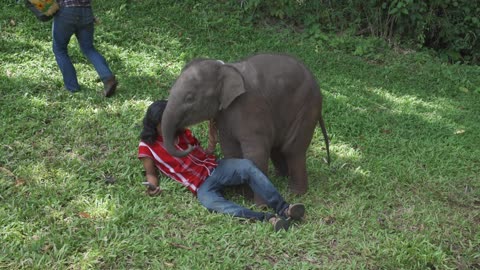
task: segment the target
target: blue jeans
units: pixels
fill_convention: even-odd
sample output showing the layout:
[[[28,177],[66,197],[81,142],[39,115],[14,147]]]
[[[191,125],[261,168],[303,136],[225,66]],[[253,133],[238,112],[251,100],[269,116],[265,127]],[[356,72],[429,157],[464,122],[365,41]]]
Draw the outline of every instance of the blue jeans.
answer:
[[[55,14],[52,28],[53,44],[53,50],[56,61],[62,73],[65,86],[69,91],[74,92],[79,90],[79,86],[75,69],[68,54],[68,46],[71,36],[75,34],[82,52],[93,65],[103,82],[113,75],[104,57],[96,51],[93,44],[94,40],[94,18],[92,9],[89,7],[76,7],[62,8]]]
[[[270,181],[250,160],[244,159],[222,159],[212,174],[207,178],[197,191],[197,197],[201,204],[206,207],[209,211],[217,212],[231,215],[236,217],[251,218],[263,221],[275,216],[271,213],[255,212],[232,202],[224,198],[221,192],[225,187],[243,184],[248,184],[254,192],[260,195],[267,203],[270,208],[274,209],[277,214],[284,216],[284,212],[289,205],[278,192]]]

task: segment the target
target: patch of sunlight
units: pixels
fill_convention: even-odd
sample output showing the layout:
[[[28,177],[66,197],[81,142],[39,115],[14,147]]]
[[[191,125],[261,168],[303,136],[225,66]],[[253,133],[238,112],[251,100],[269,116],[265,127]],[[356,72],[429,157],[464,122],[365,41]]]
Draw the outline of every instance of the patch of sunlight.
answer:
[[[323,149],[323,147],[319,147],[311,145],[307,151],[307,155],[306,153],[307,159],[307,163],[310,159],[311,161],[322,160],[327,159],[327,154],[326,150]],[[331,147],[330,150],[332,153]]]
[[[29,175],[31,178],[24,178],[25,182],[33,184],[40,186],[58,186],[58,179],[65,179],[65,181],[69,181],[66,179],[74,179],[74,175],[72,173],[63,171],[59,169],[52,170],[48,168],[44,161],[40,161],[38,162],[22,165],[18,167],[18,175]]]
[[[102,256],[101,252],[97,249],[93,250],[91,248],[80,254],[79,254],[73,258],[71,258],[75,261],[71,264],[69,264],[69,268],[72,269],[95,269],[98,264],[101,263],[102,257]]]
[[[140,100],[130,99],[128,100],[124,100],[123,102],[119,103],[111,103],[106,106],[106,111],[114,113],[131,113],[132,111],[139,110],[143,111],[145,109],[154,101],[144,100]]]
[[[25,60],[20,64],[16,63],[9,65],[6,63],[1,67],[5,69],[5,74],[10,78],[16,78],[20,79],[27,78],[27,81],[32,80],[32,78],[49,78],[52,74],[52,68],[55,62],[50,62],[49,63],[50,59],[45,58],[41,59],[32,59],[31,61]]]
[[[98,250],[90,250],[86,252],[80,257],[81,259],[80,264],[82,269],[86,269],[93,268],[98,265],[101,261],[102,255],[101,257],[101,252]]]
[[[365,170],[360,167],[356,167],[359,162],[363,157],[361,151],[352,146],[348,144],[337,141],[334,142],[336,143],[330,144],[331,164],[331,168],[340,169],[338,170],[344,169],[353,170],[355,174],[365,176],[369,176],[369,171]],[[312,168],[317,167],[319,160],[321,160],[326,163],[327,159],[327,153],[322,139],[321,142],[315,144],[311,144],[307,152],[307,167]],[[321,134],[319,127],[315,132]]]
[[[340,91],[335,89],[337,88],[332,88],[331,90],[332,92],[330,94],[334,99],[340,102],[341,101],[343,102],[341,103],[349,104],[348,100],[349,102],[350,97],[347,96],[339,92]]]
[[[142,111],[146,111],[146,110],[151,104],[155,99],[147,100],[134,100],[132,99],[127,101],[133,106],[137,108],[135,109]]]
[[[65,218],[65,208],[59,205],[53,204],[49,205],[45,205],[43,209],[44,218],[53,220],[59,223],[68,222],[68,218]]]
[[[335,144],[330,146],[330,151],[336,155],[345,159],[352,160],[357,160],[361,158],[362,156],[361,152],[357,150],[353,147],[349,145],[344,143],[336,142]],[[325,152],[327,151],[322,151]]]
[[[356,149],[352,146],[348,144],[343,143],[339,141],[334,140],[334,143],[332,143],[332,134],[328,133],[328,135],[330,138],[330,154],[335,153],[335,155],[341,156],[345,158],[358,160],[362,157],[361,152]],[[309,147],[309,152],[307,156],[321,157],[326,156],[326,147],[323,135],[321,129],[318,125],[315,129],[311,143]]]
[[[110,103],[103,108],[90,108],[74,109],[77,111],[74,113],[78,113],[80,117],[90,118],[94,114],[98,114],[101,112],[106,112],[110,114],[122,115],[123,119],[130,119],[131,123],[138,122],[139,113],[143,118],[143,115],[146,111],[148,107],[156,100],[152,99],[129,99],[127,100],[121,101],[113,103]]]
[[[52,182],[50,173],[48,169],[43,161],[39,161],[34,163],[29,164],[29,166],[25,168],[23,167],[18,169],[20,170],[19,175],[29,175],[32,177],[29,179],[25,179],[26,183],[31,182],[39,184],[46,184],[50,182]]]
[[[382,97],[389,102],[394,105],[394,112],[401,114],[409,113],[413,113],[417,115],[427,122],[444,122],[446,121],[439,112],[449,110],[453,110],[452,106],[438,100],[426,101],[419,98],[415,96],[409,95],[400,95],[402,96],[395,95],[388,91],[382,88],[369,88],[368,90]]]
[[[29,224],[21,221],[13,221],[3,225],[1,230],[0,231],[0,238],[7,242],[14,242],[21,243],[25,237],[26,233],[25,228]]]
[[[78,181],[78,175],[74,172],[71,171],[73,170],[69,167],[58,167],[53,170],[54,176],[56,179],[60,179],[62,183],[61,184],[66,188],[74,181]],[[83,160],[83,157],[79,157],[78,159]]]
[[[366,170],[360,166],[356,167],[353,171],[356,175],[360,175],[361,176],[366,177],[370,176],[370,171],[368,170]]]
[[[108,219],[113,216],[113,215],[116,210],[116,202],[109,198],[101,198],[94,196],[90,196],[86,197],[84,196],[80,196],[75,200],[71,203],[78,209],[79,213],[78,213],[80,217],[85,218],[104,219]]]
[[[72,108],[75,112],[76,113],[80,115],[78,116],[90,117],[97,114],[101,111],[98,107],[90,106],[83,106],[85,107],[76,108]],[[110,104],[109,106],[111,106]]]
[[[332,106],[332,109],[336,110],[337,109],[340,111],[346,111],[347,108],[359,112],[367,112],[369,108],[365,106],[361,106],[353,104],[356,102],[352,102],[352,96],[348,96],[338,92],[335,92],[331,95],[336,102],[328,105],[328,106]],[[343,108],[338,108],[340,105]],[[338,106],[337,107],[337,108],[333,107],[333,106]],[[342,90],[337,90],[340,91]],[[354,91],[356,90],[351,90]]]
[[[163,72],[169,72],[171,76],[174,74],[178,74],[183,67],[184,63],[180,61],[169,61],[165,57],[161,55],[157,55],[151,51],[140,51],[125,50],[123,49],[118,51],[118,56],[122,59],[126,70],[129,70],[129,76],[135,75],[148,76],[158,76],[159,69]]]
[[[50,106],[49,101],[45,98],[47,97],[36,96],[32,96],[29,100],[32,106],[39,107],[47,107],[49,104]]]
[[[392,103],[402,107],[414,110],[420,108],[431,110],[437,110],[444,109],[446,105],[442,103],[437,100],[429,102],[423,100],[415,96],[409,95],[403,95],[399,96],[395,95],[388,91],[382,88],[369,88],[368,90],[375,93],[380,96],[384,98]]]

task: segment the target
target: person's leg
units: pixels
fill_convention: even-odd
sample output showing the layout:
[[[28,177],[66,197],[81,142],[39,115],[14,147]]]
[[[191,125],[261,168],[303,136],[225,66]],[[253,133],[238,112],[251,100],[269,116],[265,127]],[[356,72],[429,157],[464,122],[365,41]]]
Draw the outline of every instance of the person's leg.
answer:
[[[62,74],[64,83],[66,89],[72,92],[78,91],[80,87],[79,86],[77,79],[76,71],[74,67],[68,54],[68,45],[71,37],[75,31],[75,25],[68,21],[67,17],[61,16],[55,16],[52,26],[52,30],[53,50],[55,57],[57,63]]]
[[[286,217],[285,212],[289,205],[280,194],[273,185],[265,174],[253,164],[254,163],[247,159],[225,159],[225,164],[224,166],[231,170],[235,170],[241,180],[241,184],[245,183],[249,185],[254,192],[258,194],[266,201],[268,206],[275,210],[275,212],[281,216]]]
[[[108,79],[113,76],[113,74],[108,65],[105,59],[95,48],[93,43],[94,41],[94,22],[84,25],[80,26],[76,33],[77,38],[82,52],[93,65],[97,72],[101,80],[104,82]]]
[[[85,18],[92,18],[92,21],[88,20],[87,23],[81,26],[76,33],[76,35],[83,53],[89,60],[92,63],[104,85],[104,95],[108,97],[112,96],[117,88],[118,82],[109,67],[104,57],[95,49],[94,44],[94,30],[93,15],[91,9],[84,9],[81,11],[85,14]]]
[[[240,169],[244,175],[243,177],[247,179],[247,183],[255,193],[259,194],[263,199],[267,201],[267,205],[275,210],[277,214],[285,218],[291,218],[295,220],[299,220],[302,219],[305,213],[305,208],[303,204],[298,203],[292,204],[288,204],[283,198],[270,181],[267,176],[250,161],[251,160],[243,159],[238,161],[239,165],[236,165],[239,171]]]
[[[260,220],[261,221],[266,221],[275,215],[267,213],[256,212],[234,203],[224,198],[224,196],[220,193],[225,186],[230,186],[228,182],[235,182],[239,175],[232,174],[227,170],[222,169],[222,167],[218,166],[210,177],[207,178],[197,191],[197,197],[200,203],[210,211],[231,215],[237,217]]]

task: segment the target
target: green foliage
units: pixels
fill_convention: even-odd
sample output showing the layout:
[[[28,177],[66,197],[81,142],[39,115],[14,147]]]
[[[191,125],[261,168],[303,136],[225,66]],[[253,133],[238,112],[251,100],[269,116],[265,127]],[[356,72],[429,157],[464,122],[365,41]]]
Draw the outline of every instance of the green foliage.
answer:
[[[302,11],[305,6],[305,0],[250,0],[248,1],[241,1],[243,7],[247,12],[251,12],[254,18],[265,15],[281,19],[294,18],[301,16]]]
[[[269,0],[252,0],[244,2],[244,10],[256,20],[272,17],[301,25],[307,29],[319,27],[323,30],[336,31],[352,31],[356,34],[380,37],[390,41],[399,40],[407,46],[412,44],[419,48],[423,47],[435,49],[441,57],[453,62],[480,63],[480,20],[478,16],[480,12],[480,1],[460,0],[432,0],[428,1],[408,0],[398,0],[386,1],[376,0],[328,1],[306,0],[302,1],[286,0],[277,1]]]
[[[476,62],[480,61],[480,44],[479,40],[480,34],[480,21],[477,16],[480,12],[480,1],[458,0],[445,0],[427,1],[399,0],[397,1],[392,1],[388,8],[388,14],[394,17],[396,21],[395,28],[396,33],[401,36],[407,38],[413,38],[414,42],[420,45],[430,47],[438,50],[442,55],[455,62],[462,60],[466,62]]]

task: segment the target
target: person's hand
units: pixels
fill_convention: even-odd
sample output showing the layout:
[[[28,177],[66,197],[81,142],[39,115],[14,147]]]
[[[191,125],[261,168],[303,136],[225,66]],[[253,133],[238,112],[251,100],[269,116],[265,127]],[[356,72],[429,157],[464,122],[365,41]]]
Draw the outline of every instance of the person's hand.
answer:
[[[148,189],[147,188],[146,194],[153,197],[154,196],[158,196],[162,193],[162,189],[161,191],[160,187],[156,187],[154,190]]]
[[[209,155],[213,155],[215,151],[215,147],[208,147],[205,151],[206,154]]]
[[[156,196],[160,195],[162,191],[159,186],[155,186],[155,185],[149,182],[143,182],[142,184],[146,186],[147,186],[146,194],[150,196]]]

